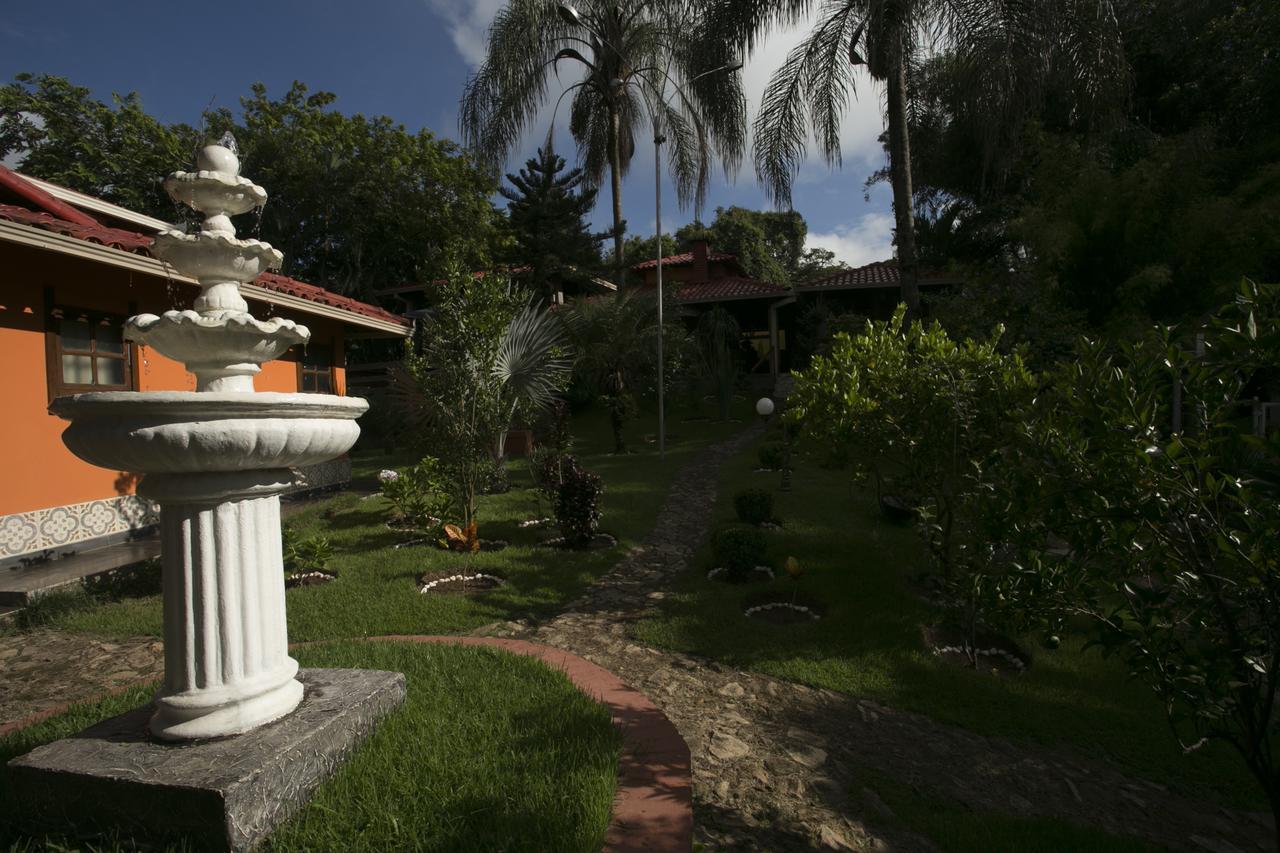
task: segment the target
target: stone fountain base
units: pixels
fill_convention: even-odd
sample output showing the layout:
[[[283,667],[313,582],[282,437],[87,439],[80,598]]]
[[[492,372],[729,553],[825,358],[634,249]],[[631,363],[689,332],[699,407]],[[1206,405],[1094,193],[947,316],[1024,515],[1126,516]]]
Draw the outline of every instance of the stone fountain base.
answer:
[[[297,674],[306,691],[295,713],[235,737],[176,744],[152,740],[146,728],[154,708],[144,706],[97,724],[72,737],[50,743],[8,763],[12,790],[20,800],[17,813],[23,815],[30,831],[89,833],[119,831],[122,838],[169,840],[183,835],[192,844],[214,850],[248,851],[306,803],[313,792],[373,730],[379,720],[402,703],[406,692],[404,674],[383,671],[343,669],[302,669]]]

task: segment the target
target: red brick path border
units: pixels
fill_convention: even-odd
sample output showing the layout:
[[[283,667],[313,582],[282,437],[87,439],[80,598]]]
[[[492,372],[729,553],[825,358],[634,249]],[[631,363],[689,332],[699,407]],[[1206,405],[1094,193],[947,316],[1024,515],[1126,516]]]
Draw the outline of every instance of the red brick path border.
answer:
[[[510,653],[534,657],[564,672],[578,689],[610,710],[614,725],[622,732],[623,742],[619,763],[619,784],[603,849],[612,853],[634,853],[638,851],[691,851],[693,825],[690,751],[670,719],[644,695],[628,687],[612,673],[577,656],[551,646],[504,638],[414,635],[393,635],[367,638],[371,640],[494,647]],[[0,725],[0,737],[68,710],[69,704],[38,712],[15,722]],[[126,685],[104,695],[115,695],[137,685]],[[299,645],[324,645],[327,641]]]

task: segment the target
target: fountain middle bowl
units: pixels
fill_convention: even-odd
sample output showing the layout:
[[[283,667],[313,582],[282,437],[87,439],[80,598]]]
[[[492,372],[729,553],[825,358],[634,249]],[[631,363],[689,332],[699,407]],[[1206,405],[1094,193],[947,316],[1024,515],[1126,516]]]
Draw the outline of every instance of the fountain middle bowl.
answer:
[[[56,398],[48,411],[71,422],[63,434],[64,444],[79,457],[101,467],[138,473],[186,473],[238,471],[298,467],[318,464],[340,456],[353,446],[361,431],[355,420],[368,409],[368,402],[360,398],[302,393],[246,392],[93,392]]]

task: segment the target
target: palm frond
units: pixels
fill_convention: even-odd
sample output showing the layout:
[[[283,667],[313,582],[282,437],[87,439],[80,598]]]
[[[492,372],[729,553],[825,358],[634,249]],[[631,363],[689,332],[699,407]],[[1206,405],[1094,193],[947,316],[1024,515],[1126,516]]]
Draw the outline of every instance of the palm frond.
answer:
[[[567,352],[564,331],[558,319],[536,301],[528,304],[511,321],[501,341],[491,374],[510,400],[538,408],[548,406],[564,386],[572,366],[572,359]]]

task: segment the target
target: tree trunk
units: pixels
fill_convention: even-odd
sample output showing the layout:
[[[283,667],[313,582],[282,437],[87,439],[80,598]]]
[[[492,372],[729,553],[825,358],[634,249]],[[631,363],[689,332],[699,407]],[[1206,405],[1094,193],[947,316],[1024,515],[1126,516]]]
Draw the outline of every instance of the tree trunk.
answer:
[[[907,105],[907,88],[905,58],[900,44],[895,58],[892,63],[887,81],[888,121],[891,181],[893,190],[901,300],[907,306],[907,320],[919,318],[920,308],[914,226],[913,197]]]
[[[617,287],[617,295],[621,296],[625,287],[626,265],[624,254],[624,232],[622,204],[620,129],[621,117],[616,108],[611,108],[610,115],[609,150],[613,215],[613,227],[615,266],[615,283]]]

